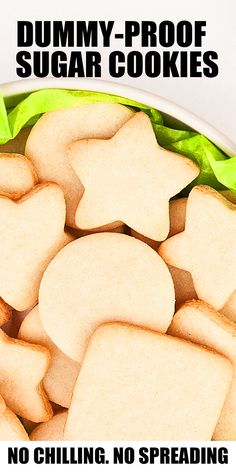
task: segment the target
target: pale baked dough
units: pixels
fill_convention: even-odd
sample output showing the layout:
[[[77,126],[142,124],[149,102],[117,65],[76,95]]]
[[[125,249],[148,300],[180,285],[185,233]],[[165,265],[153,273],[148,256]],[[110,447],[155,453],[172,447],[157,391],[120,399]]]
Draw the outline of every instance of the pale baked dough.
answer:
[[[79,371],[79,364],[67,356],[61,351],[57,347],[43,329],[39,314],[38,305],[24,318],[18,334],[18,338],[25,341],[36,344],[39,344],[45,347],[49,350],[51,357],[50,365],[43,380],[44,387],[49,399],[53,402],[67,408],[69,407],[74,387]]]
[[[25,155],[30,158],[36,169],[38,175],[41,182],[50,181],[57,182],[63,190],[66,199],[67,215],[66,221],[68,226],[76,227],[75,222],[74,215],[79,202],[84,190],[83,186],[69,163],[66,153],[67,146],[76,140],[81,139],[95,138],[104,139],[109,138],[114,135],[123,124],[133,115],[133,111],[125,106],[114,103],[92,103],[77,107],[49,112],[44,114],[33,127],[26,144]]]
[[[42,423],[35,428],[30,435],[30,441],[64,441],[64,429],[68,414],[67,410],[65,411],[59,412],[54,415],[52,419],[45,423]]]
[[[42,386],[42,382],[50,362],[50,355],[48,350],[42,346],[31,344],[15,339],[9,337],[0,329],[0,392],[7,404],[15,413],[25,418],[35,422],[46,421],[52,417],[52,409],[44,390]]]
[[[222,308],[236,288],[236,250],[235,243],[236,221],[236,206],[230,202],[218,192],[207,186],[196,186],[192,190],[188,198],[185,231],[170,238],[160,245],[158,251],[165,262],[171,265],[190,272],[193,278],[194,287],[199,298],[211,304],[217,309]]]
[[[123,234],[109,233],[97,233],[79,239],[69,244],[55,256],[44,273],[40,288],[39,301],[40,316],[44,329],[56,345],[69,356],[81,363],[86,346],[91,335],[97,326],[106,321],[123,321],[144,326],[165,332],[170,324],[174,311],[174,288],[170,274],[165,264],[155,251],[141,241]]]
[[[16,200],[31,190],[38,182],[38,178],[33,166],[30,160],[23,155],[12,153],[0,153],[0,194],[8,197],[14,200]]]
[[[0,441],[28,441],[29,438],[22,424],[15,414],[6,406],[4,401],[2,397],[0,397],[0,401],[4,406],[4,410],[0,412]]]
[[[65,214],[65,203],[63,193],[59,186],[53,183],[49,183],[36,186],[33,190],[16,202],[14,202],[6,197],[0,196],[0,219],[2,226],[0,233],[0,296],[11,306],[19,311],[25,310],[37,303],[39,286],[42,276],[49,262],[62,247],[74,237],[68,235],[64,232]]]
[[[169,334],[183,338],[199,344],[203,344],[206,346],[215,350],[226,357],[232,362],[233,368],[233,376],[230,388],[213,435],[213,440],[236,440],[236,325],[225,317],[217,312],[211,307],[202,301],[192,301],[183,305],[175,315],[171,324],[168,330]]]
[[[232,373],[231,363],[225,358],[214,352],[185,341],[155,332],[128,325],[120,325],[116,323],[104,325],[97,330],[90,341],[74,392],[65,429],[65,439],[70,440],[182,440],[210,440],[211,438],[230,384]]]
[[[123,125],[111,139],[93,139],[79,140],[69,145],[67,155],[76,173],[84,186],[85,191],[79,203],[76,213],[75,220],[78,227],[84,229],[96,229],[104,226],[108,228],[117,221],[121,221],[136,231],[153,240],[162,241],[167,237],[169,230],[169,199],[178,193],[198,175],[199,169],[197,165],[187,158],[162,148],[158,144],[149,118],[144,112],[138,112]]]

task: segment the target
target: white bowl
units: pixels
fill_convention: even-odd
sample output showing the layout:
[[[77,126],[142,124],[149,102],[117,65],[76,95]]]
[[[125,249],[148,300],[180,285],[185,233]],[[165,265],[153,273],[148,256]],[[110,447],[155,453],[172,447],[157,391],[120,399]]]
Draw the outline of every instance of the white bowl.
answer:
[[[226,153],[230,156],[236,155],[236,144],[219,131],[197,116],[172,102],[164,98],[133,87],[128,86],[106,81],[89,79],[60,79],[51,78],[47,79],[36,79],[22,80],[0,85],[0,92],[6,100],[6,103],[12,106],[16,105],[22,98],[31,92],[45,88],[51,88],[77,90],[83,90],[101,92],[118,95],[124,97],[140,102],[148,106],[155,108],[161,112],[167,117],[169,122],[185,128],[194,130],[204,135]]]

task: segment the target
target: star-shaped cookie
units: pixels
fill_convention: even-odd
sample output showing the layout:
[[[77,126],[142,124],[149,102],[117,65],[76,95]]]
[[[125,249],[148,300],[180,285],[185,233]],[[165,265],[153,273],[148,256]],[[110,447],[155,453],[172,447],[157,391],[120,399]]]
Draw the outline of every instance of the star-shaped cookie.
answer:
[[[30,440],[21,422],[17,417],[6,405],[4,399],[0,394],[0,441],[18,441],[22,440],[25,441]]]
[[[66,202],[66,222],[68,226],[75,227],[75,212],[84,190],[83,186],[68,161],[66,153],[66,149],[68,145],[77,140],[90,138],[105,139],[112,137],[125,122],[133,115],[133,111],[127,107],[117,103],[96,102],[86,104],[71,108],[49,112],[44,114],[33,127],[26,144],[25,153],[30,159],[36,169],[40,182],[52,181],[57,183],[63,190]]]
[[[212,305],[217,309],[221,308],[236,288],[236,248],[235,244],[236,224],[236,206],[227,200],[216,191],[207,186],[195,186],[188,197],[185,231],[174,236],[162,243],[158,250],[159,253],[167,263],[176,267],[189,271],[192,275],[195,288],[199,299],[206,301]]]
[[[189,159],[175,153],[165,150],[158,145],[149,117],[144,112],[138,112],[124,124],[116,134],[111,139],[97,139],[79,140],[68,146],[68,155],[73,168],[86,189],[76,211],[76,225],[83,229],[99,228],[103,226],[107,228],[116,221],[120,221],[126,224],[136,231],[154,240],[163,240],[167,237],[169,229],[169,199],[190,183],[199,173],[198,167]]]
[[[74,237],[69,236],[64,232],[65,216],[65,204],[63,192],[57,184],[52,183],[37,185],[32,191],[16,202],[13,201],[6,197],[0,195],[0,219],[1,223],[0,240],[0,296],[7,303],[15,309],[19,311],[26,310],[37,302],[39,286],[43,274],[48,264],[58,251]]]
[[[52,409],[48,399],[42,386],[42,381],[46,373],[50,363],[50,354],[48,350],[42,346],[29,343],[8,337],[0,328],[0,392],[7,404],[16,414],[35,422],[48,421],[52,416]]]

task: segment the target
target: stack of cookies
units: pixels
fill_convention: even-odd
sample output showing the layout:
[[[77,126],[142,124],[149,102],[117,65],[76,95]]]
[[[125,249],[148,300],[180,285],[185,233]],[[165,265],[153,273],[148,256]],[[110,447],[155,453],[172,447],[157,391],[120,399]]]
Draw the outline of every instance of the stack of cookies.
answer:
[[[236,226],[236,195],[229,191],[218,192],[209,186],[194,186],[187,198],[178,198],[178,194],[199,176],[199,168],[191,159],[162,148],[158,143],[149,118],[144,112],[136,112],[120,104],[99,102],[44,114],[31,129],[24,130],[10,143],[0,146],[0,218],[2,225],[0,236],[0,440],[236,440],[236,253],[234,241]]]

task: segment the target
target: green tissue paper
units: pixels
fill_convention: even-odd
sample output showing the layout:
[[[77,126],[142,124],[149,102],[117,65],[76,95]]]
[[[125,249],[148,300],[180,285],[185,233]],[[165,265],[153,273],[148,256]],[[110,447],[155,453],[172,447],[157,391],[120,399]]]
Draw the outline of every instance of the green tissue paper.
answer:
[[[44,89],[31,93],[14,108],[8,111],[5,106],[3,98],[0,95],[0,144],[3,144],[16,137],[22,128],[34,124],[40,117],[43,113],[55,110],[79,106],[85,104],[96,102],[113,102],[122,104],[131,107],[136,111],[143,111],[150,117],[157,140],[162,147],[181,154],[189,158],[198,164],[200,171],[199,176],[180,195],[186,195],[193,186],[199,184],[209,185],[216,189],[228,188],[232,191],[236,192],[236,157],[229,157],[220,150],[204,136],[196,132],[175,129],[165,126],[164,119],[161,113],[157,110],[135,101],[126,98],[113,95],[96,92],[86,91],[77,91],[54,89]]]

